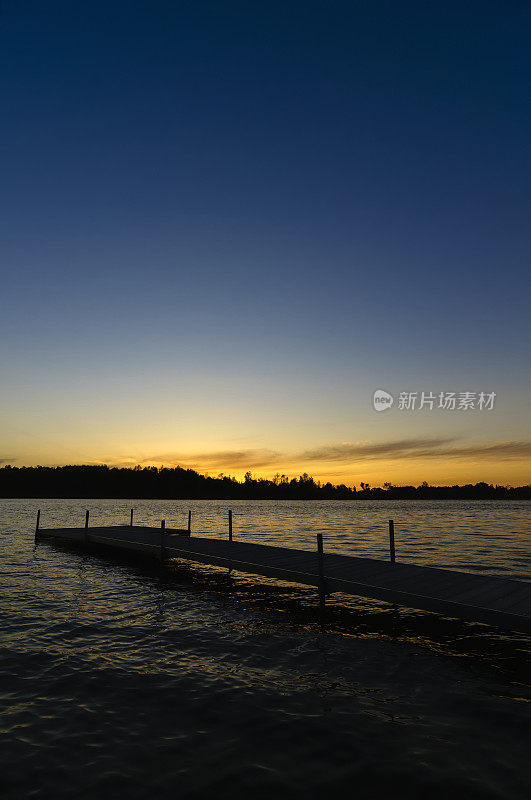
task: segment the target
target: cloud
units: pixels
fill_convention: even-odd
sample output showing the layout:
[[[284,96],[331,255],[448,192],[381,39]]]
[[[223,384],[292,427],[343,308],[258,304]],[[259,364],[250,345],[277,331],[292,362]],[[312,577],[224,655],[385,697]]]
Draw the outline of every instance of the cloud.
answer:
[[[434,453],[433,455],[458,458],[474,458],[479,459],[483,458],[487,460],[494,459],[511,459],[516,460],[531,457],[531,442],[527,441],[508,441],[493,444],[483,445],[474,445],[443,450]]]
[[[478,461],[522,460],[531,456],[531,441],[508,441],[495,443],[458,445],[459,437],[417,438],[368,443],[341,443],[326,445],[296,453],[287,453],[265,448],[228,449],[201,453],[160,453],[146,457],[135,458],[130,456],[119,459],[113,459],[114,463],[126,463],[164,465],[195,469],[201,472],[256,470],[265,469],[293,472],[305,468],[311,469],[326,463],[335,475],[348,471],[348,467],[353,464],[394,460],[403,462],[426,459],[458,459]],[[319,468],[319,474],[326,474],[326,470]]]
[[[347,443],[326,446],[312,450],[306,451],[299,456],[299,460],[312,462],[327,461],[345,461],[352,462],[379,459],[396,459],[457,458],[483,460],[518,460],[531,456],[531,441],[509,441],[487,444],[478,444],[450,447],[445,446],[458,440],[455,436],[451,438],[413,439],[367,444],[353,444]]]
[[[229,468],[237,470],[270,466],[280,462],[284,458],[283,454],[276,451],[265,449],[252,449],[226,450],[196,454],[161,454],[141,459],[139,463],[161,463],[192,468],[200,467],[204,469]]]
[[[19,460],[15,457],[11,458],[0,458],[0,464],[12,464],[16,461]]]
[[[408,457],[406,458],[422,456],[435,452],[440,452],[440,446],[456,441],[456,437],[446,438],[418,439],[408,439],[396,441],[363,444],[346,443],[324,446],[311,450],[304,451],[295,460],[302,461],[355,461],[373,458]]]

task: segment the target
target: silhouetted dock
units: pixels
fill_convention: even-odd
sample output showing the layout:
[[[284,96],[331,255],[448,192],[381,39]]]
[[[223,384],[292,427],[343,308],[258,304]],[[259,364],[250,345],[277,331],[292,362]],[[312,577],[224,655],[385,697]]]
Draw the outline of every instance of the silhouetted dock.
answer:
[[[85,546],[97,546],[139,552],[161,560],[182,559],[231,569],[246,573],[317,587],[322,604],[327,593],[340,592],[389,602],[407,607],[525,632],[531,634],[531,583],[500,577],[466,573],[436,568],[322,552],[322,536],[317,536],[317,550],[313,551],[250,543],[232,540],[232,516],[229,517],[229,539],[190,536],[190,516],[188,529],[157,528],[145,526],[120,526],[88,527],[88,511],[85,528],[42,529],[37,522],[36,539],[61,540]],[[394,558],[394,531],[391,524],[391,558]]]

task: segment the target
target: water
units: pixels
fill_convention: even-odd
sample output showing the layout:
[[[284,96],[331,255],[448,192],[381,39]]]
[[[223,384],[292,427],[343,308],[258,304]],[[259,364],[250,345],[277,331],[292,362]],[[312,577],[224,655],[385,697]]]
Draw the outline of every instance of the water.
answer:
[[[319,797],[326,792],[363,798],[396,797],[526,798],[529,779],[529,725],[528,638],[517,634],[339,595],[330,598],[324,619],[318,617],[315,590],[239,575],[231,582],[223,570],[197,566],[161,569],[134,559],[90,553],[43,543],[35,549],[32,534],[37,506],[42,509],[42,527],[82,524],[88,506],[93,524],[127,522],[132,504],[137,522],[186,526],[188,507],[193,509],[193,531],[213,536],[226,529],[227,504],[220,501],[0,500],[3,616],[1,678],[3,745],[0,758],[5,797],[147,798],[184,797]],[[233,502],[235,537],[253,541],[314,548],[316,531],[324,533],[326,550],[387,558],[387,519],[394,518],[399,560],[529,579],[529,504],[488,502],[268,502]]]

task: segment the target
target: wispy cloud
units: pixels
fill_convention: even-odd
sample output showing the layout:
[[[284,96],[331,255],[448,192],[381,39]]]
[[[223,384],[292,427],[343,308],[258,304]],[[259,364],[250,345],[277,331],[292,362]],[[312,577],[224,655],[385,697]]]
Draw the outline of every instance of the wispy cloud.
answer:
[[[0,464],[12,464],[18,460],[15,456],[14,458],[0,458]]]
[[[456,437],[446,438],[416,439],[408,439],[388,442],[366,443],[345,443],[328,445],[305,451],[296,457],[296,461],[314,461],[318,462],[327,461],[346,461],[350,462],[375,458],[408,458],[428,455],[435,452],[441,452],[441,446],[456,441]]]
[[[280,462],[285,458],[283,454],[273,450],[254,448],[247,449],[226,450],[196,454],[160,454],[141,459],[140,463],[160,463],[185,466],[193,468],[198,467],[205,469],[229,468],[237,470],[246,469],[255,469],[270,466]]]
[[[348,443],[326,446],[301,453],[298,461],[319,462],[326,461],[355,463],[360,461],[384,459],[398,459],[455,458],[482,460],[517,460],[531,457],[531,441],[506,441],[494,443],[448,446],[459,440],[456,436],[451,438],[414,439],[364,444],[352,444]]]
[[[141,458],[134,463],[176,465],[203,471],[234,471],[267,469],[282,470],[295,470],[325,464],[330,467],[335,464],[334,475],[338,468],[342,471],[355,464],[391,460],[411,461],[426,459],[459,459],[475,461],[522,460],[531,456],[531,441],[505,441],[493,443],[482,443],[460,444],[460,437],[450,437],[416,438],[379,442],[337,443],[297,452],[288,453],[264,448],[250,448],[230,449],[200,453],[161,453]]]
[[[531,457],[531,441],[507,441],[492,444],[482,445],[475,445],[437,450],[431,455],[460,458],[472,458],[489,460],[500,459],[522,459]]]

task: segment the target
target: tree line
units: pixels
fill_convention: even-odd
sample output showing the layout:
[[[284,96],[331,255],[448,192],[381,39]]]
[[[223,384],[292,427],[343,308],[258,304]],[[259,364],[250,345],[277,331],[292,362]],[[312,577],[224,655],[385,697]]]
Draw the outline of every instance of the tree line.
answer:
[[[249,471],[241,481],[223,474],[213,477],[180,467],[111,467],[104,465],[87,465],[18,467],[7,465],[0,468],[0,498],[113,498],[160,499],[272,499],[299,500],[322,499],[531,499],[531,485],[512,487],[488,484],[484,482],[459,486],[430,486],[426,481],[418,486],[396,486],[386,482],[383,487],[373,487],[363,481],[359,488],[342,484],[322,483],[305,473],[297,478],[290,478],[285,475],[277,475],[272,479],[253,477]]]

